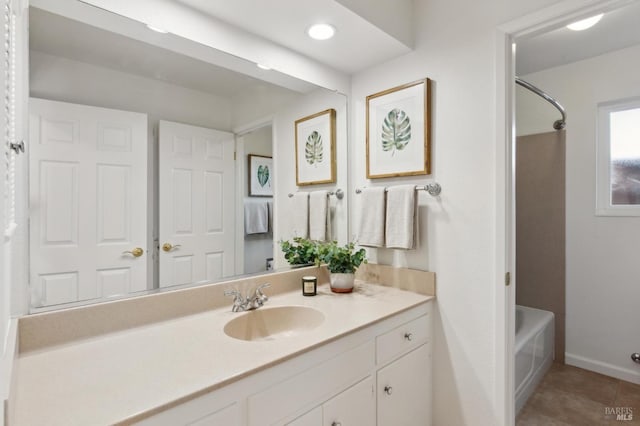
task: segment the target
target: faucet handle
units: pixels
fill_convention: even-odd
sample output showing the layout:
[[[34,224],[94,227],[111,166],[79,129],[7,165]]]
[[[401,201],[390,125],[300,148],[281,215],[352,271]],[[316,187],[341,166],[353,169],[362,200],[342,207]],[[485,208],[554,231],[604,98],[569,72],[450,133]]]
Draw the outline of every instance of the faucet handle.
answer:
[[[246,306],[246,303],[241,293],[236,289],[229,289],[224,291],[224,295],[230,297],[234,298],[233,302],[232,311],[237,312],[245,310]]]
[[[260,306],[261,306],[265,303],[264,302],[268,301],[268,296],[264,294],[263,289],[269,287],[270,287],[270,283],[265,283],[258,286],[255,291],[255,297],[259,302]]]

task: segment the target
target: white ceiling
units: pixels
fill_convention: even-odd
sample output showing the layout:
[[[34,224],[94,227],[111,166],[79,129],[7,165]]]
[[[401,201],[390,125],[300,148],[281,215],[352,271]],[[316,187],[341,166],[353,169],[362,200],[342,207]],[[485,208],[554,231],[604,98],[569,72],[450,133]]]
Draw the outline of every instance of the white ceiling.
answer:
[[[640,44],[640,1],[634,1],[625,7],[605,13],[601,21],[592,28],[582,31],[572,31],[563,26],[555,30],[530,38],[516,40],[516,75],[523,75],[597,56],[613,51]]]
[[[227,98],[239,95],[263,90],[267,86],[288,91],[270,83],[203,61],[89,25],[32,7],[30,11],[30,49],[79,61],[161,81]],[[313,90],[316,86],[300,82],[299,91]]]
[[[235,26],[245,31],[259,36],[323,63],[337,70],[350,74],[401,55],[412,50],[408,46],[346,7],[334,0],[270,0],[266,1],[246,0],[221,1],[199,0],[175,0],[178,2]],[[335,37],[326,41],[311,40],[306,34],[307,27],[319,22],[329,23],[337,29]],[[396,0],[397,6],[407,9],[409,16],[412,1]],[[368,7],[375,8],[376,4],[372,2]],[[406,26],[410,26],[412,22],[402,22]]]

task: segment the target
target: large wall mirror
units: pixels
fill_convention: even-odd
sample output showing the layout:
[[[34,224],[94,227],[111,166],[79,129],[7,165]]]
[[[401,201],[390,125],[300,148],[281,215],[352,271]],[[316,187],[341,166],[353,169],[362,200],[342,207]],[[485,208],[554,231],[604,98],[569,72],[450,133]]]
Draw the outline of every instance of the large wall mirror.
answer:
[[[259,69],[247,60],[246,73],[230,69],[217,61],[223,55],[214,49],[81,2],[32,0],[29,10],[29,81],[28,182],[29,240],[30,312],[37,312],[224,279],[236,276],[263,272],[283,265],[277,240],[291,238],[287,226],[293,213],[288,206],[291,193],[300,190],[346,190],[347,98],[343,95],[271,70]],[[295,120],[328,109],[336,110],[337,179],[334,183],[298,188],[295,179]],[[330,199],[333,239],[348,240],[346,200]]]

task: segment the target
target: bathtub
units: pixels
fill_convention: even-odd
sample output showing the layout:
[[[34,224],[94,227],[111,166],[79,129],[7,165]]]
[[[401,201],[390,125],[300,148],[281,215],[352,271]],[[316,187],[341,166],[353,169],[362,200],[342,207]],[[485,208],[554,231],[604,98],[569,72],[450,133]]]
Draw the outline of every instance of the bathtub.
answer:
[[[552,364],[554,351],[554,314],[547,311],[516,305],[515,361],[515,387],[516,415],[520,411]]]

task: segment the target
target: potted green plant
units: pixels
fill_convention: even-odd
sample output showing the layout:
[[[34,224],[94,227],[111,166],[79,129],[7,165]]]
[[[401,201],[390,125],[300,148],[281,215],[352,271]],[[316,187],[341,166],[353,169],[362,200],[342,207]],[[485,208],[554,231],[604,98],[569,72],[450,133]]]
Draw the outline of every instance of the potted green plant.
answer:
[[[366,252],[362,247],[358,250],[355,249],[355,242],[348,243],[343,246],[339,246],[335,240],[331,242],[323,244],[318,247],[318,257],[321,262],[326,263],[330,273],[331,291],[339,293],[347,293],[352,292],[354,287],[355,271],[362,263],[367,263]]]
[[[318,243],[312,240],[295,236],[291,241],[280,241],[281,248],[288,263],[293,266],[298,266],[314,264],[319,265],[318,250]]]

